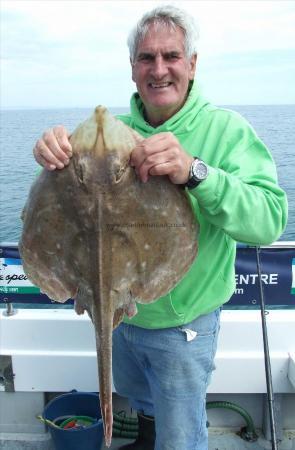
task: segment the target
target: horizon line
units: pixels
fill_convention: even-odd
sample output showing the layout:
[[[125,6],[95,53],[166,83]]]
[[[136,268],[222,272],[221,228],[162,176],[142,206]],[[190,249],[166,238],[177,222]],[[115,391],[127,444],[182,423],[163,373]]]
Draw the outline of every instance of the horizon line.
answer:
[[[77,109],[93,109],[96,107],[94,106],[38,106],[13,106],[9,107],[0,107],[0,111],[9,111],[30,110],[54,110]],[[295,103],[226,103],[228,104],[222,103],[224,104],[215,104],[219,107],[230,106],[287,106],[295,106]],[[106,108],[111,109],[125,109],[129,110],[131,106],[106,106]]]

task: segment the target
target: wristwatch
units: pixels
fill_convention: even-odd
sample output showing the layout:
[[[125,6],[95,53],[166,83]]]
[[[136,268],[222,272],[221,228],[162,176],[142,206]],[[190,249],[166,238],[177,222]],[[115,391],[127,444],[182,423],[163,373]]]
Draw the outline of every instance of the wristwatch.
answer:
[[[189,178],[186,184],[185,185],[188,189],[192,189],[198,186],[201,182],[207,178],[208,174],[208,166],[200,159],[195,157],[194,160],[191,165],[189,174]]]

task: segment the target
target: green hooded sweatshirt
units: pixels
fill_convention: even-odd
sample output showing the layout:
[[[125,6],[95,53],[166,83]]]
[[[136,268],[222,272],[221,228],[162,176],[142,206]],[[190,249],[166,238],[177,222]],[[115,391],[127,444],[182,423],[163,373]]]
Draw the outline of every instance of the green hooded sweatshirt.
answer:
[[[154,303],[148,304],[137,304],[138,312],[132,319],[124,318],[124,322],[146,328],[154,329],[172,327],[188,323],[200,315],[209,313],[229,300],[235,289],[235,271],[236,241],[253,244],[269,244],[278,239],[285,227],[287,220],[287,202],[285,193],[278,185],[275,165],[269,152],[250,125],[238,113],[213,106],[201,96],[195,82],[182,109],[160,126],[154,128],[147,123],[143,116],[143,104],[137,92],[133,95],[131,101],[131,113],[117,117],[146,138],[161,132],[172,132],[182,146],[189,154],[205,161],[209,167],[209,176],[194,189],[187,191],[200,226],[198,254],[190,269],[174,289]]]

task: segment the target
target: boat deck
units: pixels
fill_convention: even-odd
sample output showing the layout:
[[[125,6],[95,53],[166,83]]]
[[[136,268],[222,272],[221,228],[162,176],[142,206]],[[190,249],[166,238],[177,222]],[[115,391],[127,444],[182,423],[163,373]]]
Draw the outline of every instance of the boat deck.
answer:
[[[208,450],[265,450],[271,448],[270,443],[261,437],[258,441],[253,443],[244,441],[233,431],[229,431],[224,428],[218,428],[212,429],[209,433],[209,443]],[[292,437],[290,434],[285,436],[283,441],[278,446],[279,450],[295,450],[295,432]],[[117,450],[122,445],[133,441],[125,439],[121,439],[115,438],[112,443],[111,450]],[[103,446],[101,450],[107,450],[107,446]]]
[[[271,449],[271,444],[262,437],[259,438],[257,442],[249,442],[243,441],[240,437],[236,435],[236,431],[223,428],[213,428],[209,430],[209,445],[208,450],[262,450]],[[55,450],[54,446],[49,434],[48,432],[41,441],[31,440],[6,440],[8,439],[2,441],[0,432],[0,444],[1,450]],[[295,432],[290,432],[285,434],[283,441],[278,446],[279,450],[295,450]],[[127,439],[113,438],[110,450],[117,450],[121,445],[133,442]],[[107,448],[104,444],[100,450],[107,450]]]

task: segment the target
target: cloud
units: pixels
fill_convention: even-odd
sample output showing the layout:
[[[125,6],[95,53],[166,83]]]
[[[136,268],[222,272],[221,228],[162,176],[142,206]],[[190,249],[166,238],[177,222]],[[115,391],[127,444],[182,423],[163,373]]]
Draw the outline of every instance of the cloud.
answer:
[[[236,52],[245,52],[257,50],[266,50],[282,48],[294,48],[295,44],[295,31],[294,27],[295,19],[295,6],[294,2],[262,1],[212,1],[208,2],[194,2],[193,10],[195,15],[198,14],[201,27],[201,45],[203,50],[210,55],[213,54],[224,54]]]
[[[206,90],[211,100],[218,104],[278,104],[295,103],[295,91],[293,87],[293,81],[295,73],[295,49],[282,49],[278,50],[264,50],[229,54],[217,57],[209,57],[204,61],[200,58],[200,74],[198,78],[201,84]]]
[[[129,58],[126,40],[129,30],[146,10],[158,5],[163,2],[80,0],[21,0],[2,0],[1,34],[2,60],[1,77],[2,107],[33,106],[72,106],[76,101],[77,106],[93,106],[94,96],[109,106],[128,105],[130,95],[134,89],[130,76]],[[294,56],[291,52],[295,47],[295,4],[291,1],[280,2],[276,1],[193,1],[177,1],[173,4],[188,10],[200,23],[201,33],[198,75],[205,89],[211,92],[214,76],[224,80],[224,100],[230,87],[236,92],[235,102],[241,101],[238,87],[251,74],[251,80],[259,85],[262,78],[267,77],[269,83],[276,84],[278,76],[286,82],[290,79],[283,71],[294,72],[294,67],[288,59]],[[284,94],[281,103],[294,100],[295,94]],[[285,88],[293,90],[293,83]],[[253,83],[252,92],[258,91]]]

